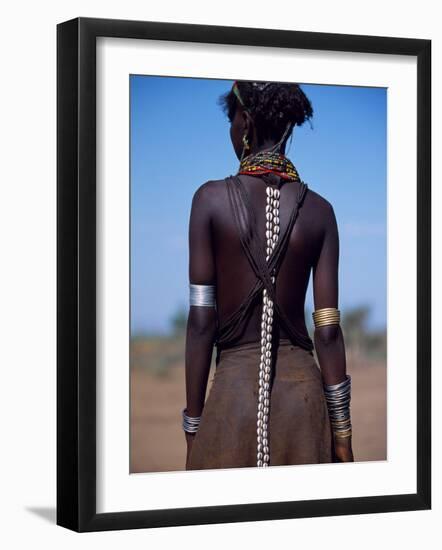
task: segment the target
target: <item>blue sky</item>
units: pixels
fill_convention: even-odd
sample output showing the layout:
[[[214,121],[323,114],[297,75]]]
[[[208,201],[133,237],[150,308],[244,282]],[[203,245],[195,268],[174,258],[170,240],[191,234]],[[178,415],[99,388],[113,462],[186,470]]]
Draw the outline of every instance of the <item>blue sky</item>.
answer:
[[[131,121],[131,334],[168,331],[172,317],[179,308],[188,305],[188,222],[193,193],[203,182],[236,173],[238,164],[230,142],[228,121],[217,103],[219,96],[231,87],[232,81],[131,75],[130,79]],[[303,89],[311,100],[314,110],[311,129],[309,122],[296,129],[287,154],[296,166],[301,177],[310,187],[332,203],[336,214],[340,236],[340,309],[369,304],[372,310],[369,322],[374,329],[386,327],[386,124],[387,90],[383,88],[367,88],[302,84]],[[311,286],[308,292],[306,307],[312,309]]]

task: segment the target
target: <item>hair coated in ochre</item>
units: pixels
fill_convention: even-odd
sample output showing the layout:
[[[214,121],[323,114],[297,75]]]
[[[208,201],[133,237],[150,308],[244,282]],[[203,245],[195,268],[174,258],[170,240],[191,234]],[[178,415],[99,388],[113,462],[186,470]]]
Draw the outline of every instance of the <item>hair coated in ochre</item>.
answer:
[[[300,126],[313,116],[313,109],[310,101],[298,84],[292,83],[266,82],[236,81],[237,88],[243,103],[243,108],[249,112],[254,121],[259,141],[270,139],[278,140],[289,123]],[[232,122],[237,108],[240,103],[232,88],[230,91],[220,97],[219,102],[230,122]]]

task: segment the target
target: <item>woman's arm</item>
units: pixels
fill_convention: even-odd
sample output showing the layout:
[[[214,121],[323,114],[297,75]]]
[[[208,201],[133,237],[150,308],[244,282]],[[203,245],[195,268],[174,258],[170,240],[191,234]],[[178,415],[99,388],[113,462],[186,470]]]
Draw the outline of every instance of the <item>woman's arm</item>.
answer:
[[[203,410],[210,367],[217,327],[217,320],[215,307],[190,305],[189,310],[186,337],[185,366],[186,392],[186,406],[188,415],[194,417],[200,416]],[[212,243],[210,190],[207,184],[203,184],[196,192],[193,198],[189,226],[189,283],[199,285],[215,285],[215,267]],[[192,434],[185,434],[189,447],[193,438]]]
[[[324,218],[324,227],[323,240],[318,260],[313,270],[313,283],[314,305],[316,311],[325,308],[338,308],[338,281],[339,241],[338,230],[335,215],[332,207],[328,204],[326,214]],[[339,324],[332,324],[315,328],[314,338],[316,351],[321,369],[323,380],[326,385],[334,385],[343,382],[346,378],[346,359],[343,335]],[[337,461],[353,461],[353,456],[351,444],[351,437],[346,438],[335,438],[335,452]]]

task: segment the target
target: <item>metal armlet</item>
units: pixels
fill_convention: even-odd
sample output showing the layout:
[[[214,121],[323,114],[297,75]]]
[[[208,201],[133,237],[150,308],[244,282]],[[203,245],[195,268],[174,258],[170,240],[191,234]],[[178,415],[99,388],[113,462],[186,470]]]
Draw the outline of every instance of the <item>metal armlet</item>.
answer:
[[[340,325],[340,311],[335,308],[325,308],[314,311],[312,315],[315,327],[316,328],[328,325]]]
[[[216,305],[216,285],[206,285],[194,284],[190,283],[189,286],[190,294],[189,298],[190,306],[215,307]]]

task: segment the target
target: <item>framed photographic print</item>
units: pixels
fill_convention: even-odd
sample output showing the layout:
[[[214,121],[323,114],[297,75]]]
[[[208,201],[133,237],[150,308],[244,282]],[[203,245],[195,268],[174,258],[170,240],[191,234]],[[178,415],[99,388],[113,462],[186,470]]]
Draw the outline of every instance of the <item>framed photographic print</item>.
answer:
[[[245,28],[79,18],[58,25],[57,93],[58,189],[57,523],[77,532],[428,509],[431,504],[430,214],[431,210],[431,42],[427,40]]]

